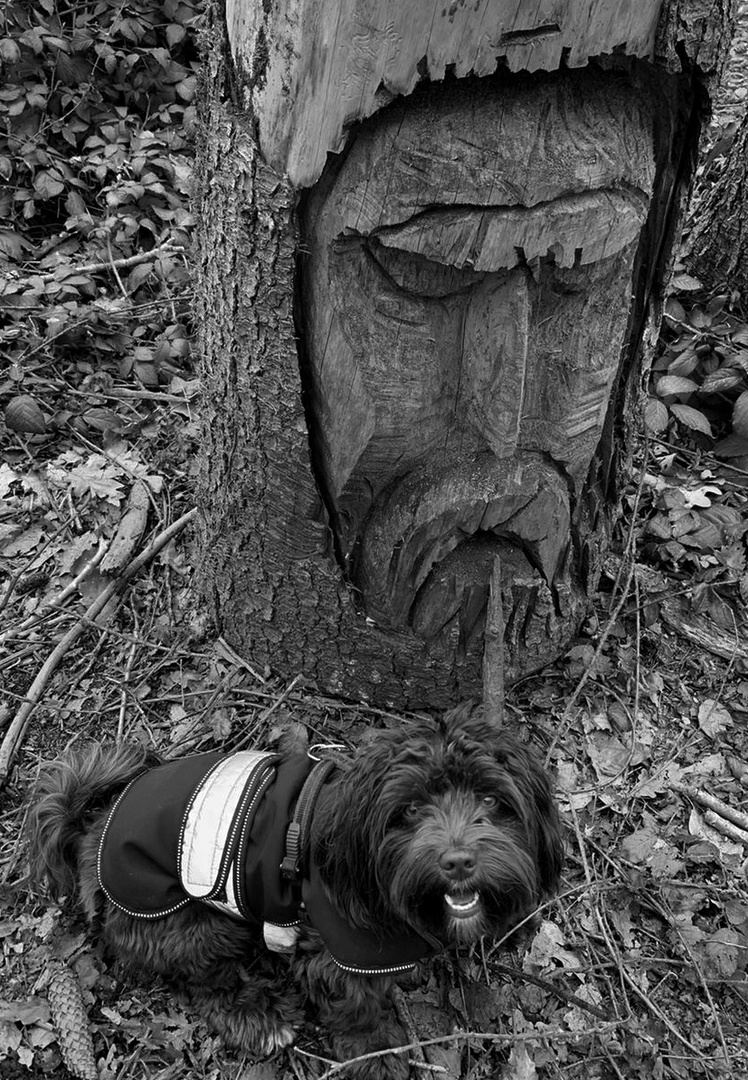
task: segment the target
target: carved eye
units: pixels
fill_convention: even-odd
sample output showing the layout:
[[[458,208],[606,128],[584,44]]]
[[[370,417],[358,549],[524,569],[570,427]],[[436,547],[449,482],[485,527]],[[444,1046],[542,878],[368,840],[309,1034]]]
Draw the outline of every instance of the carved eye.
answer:
[[[431,260],[411,251],[403,251],[394,246],[387,246],[378,242],[376,237],[371,237],[364,249],[392,284],[407,294],[424,299],[441,298],[468,290],[483,279],[484,275],[478,274],[470,268],[461,269]]]

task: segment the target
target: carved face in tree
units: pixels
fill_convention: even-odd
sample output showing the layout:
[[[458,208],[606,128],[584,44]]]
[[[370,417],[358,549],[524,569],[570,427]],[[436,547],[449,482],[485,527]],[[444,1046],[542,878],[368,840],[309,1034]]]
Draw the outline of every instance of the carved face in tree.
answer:
[[[573,525],[616,382],[623,347],[638,241],[646,219],[654,182],[652,119],[623,76],[576,73],[574,77],[451,82],[417,92],[362,125],[344,156],[332,162],[303,205],[303,319],[318,474],[327,499],[340,557],[368,615],[378,626],[411,629],[435,645],[468,641],[480,630],[490,564],[500,552],[524,638],[561,637],[582,595]]]

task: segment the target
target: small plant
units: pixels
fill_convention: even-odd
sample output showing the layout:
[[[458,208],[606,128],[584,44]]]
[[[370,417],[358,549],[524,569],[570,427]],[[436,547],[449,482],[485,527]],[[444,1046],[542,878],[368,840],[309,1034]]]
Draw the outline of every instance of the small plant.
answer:
[[[702,292],[700,283],[688,274],[677,274],[673,283],[676,294],[667,302],[663,335],[664,346],[652,369],[651,392],[645,408],[645,426],[650,434],[663,435],[674,422],[703,449],[709,448],[716,456],[739,460],[734,463],[741,468],[748,466],[748,324],[737,314],[728,294],[720,294],[703,303],[698,301],[688,305],[687,296]]]

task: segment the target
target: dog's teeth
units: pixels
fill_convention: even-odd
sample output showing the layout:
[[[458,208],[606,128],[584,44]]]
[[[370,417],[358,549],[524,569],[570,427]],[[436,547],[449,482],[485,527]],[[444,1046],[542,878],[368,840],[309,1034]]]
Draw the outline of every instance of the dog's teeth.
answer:
[[[462,914],[466,913],[478,905],[480,897],[476,891],[469,899],[459,900],[449,894],[445,894],[445,899],[449,908],[453,911]]]

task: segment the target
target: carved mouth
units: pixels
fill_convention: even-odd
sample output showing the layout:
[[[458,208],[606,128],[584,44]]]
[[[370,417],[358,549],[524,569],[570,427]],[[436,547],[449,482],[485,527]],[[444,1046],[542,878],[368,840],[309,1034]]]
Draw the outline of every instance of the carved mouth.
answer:
[[[510,552],[523,561],[527,574],[551,586],[563,561],[568,542],[570,515],[566,488],[555,469],[532,454],[505,460],[488,454],[444,468],[442,463],[412,472],[377,503],[366,527],[356,576],[371,619],[388,629],[412,626],[420,636],[428,639],[438,633],[447,606],[444,598],[452,594],[458,607],[467,608],[485,602],[491,553]]]

